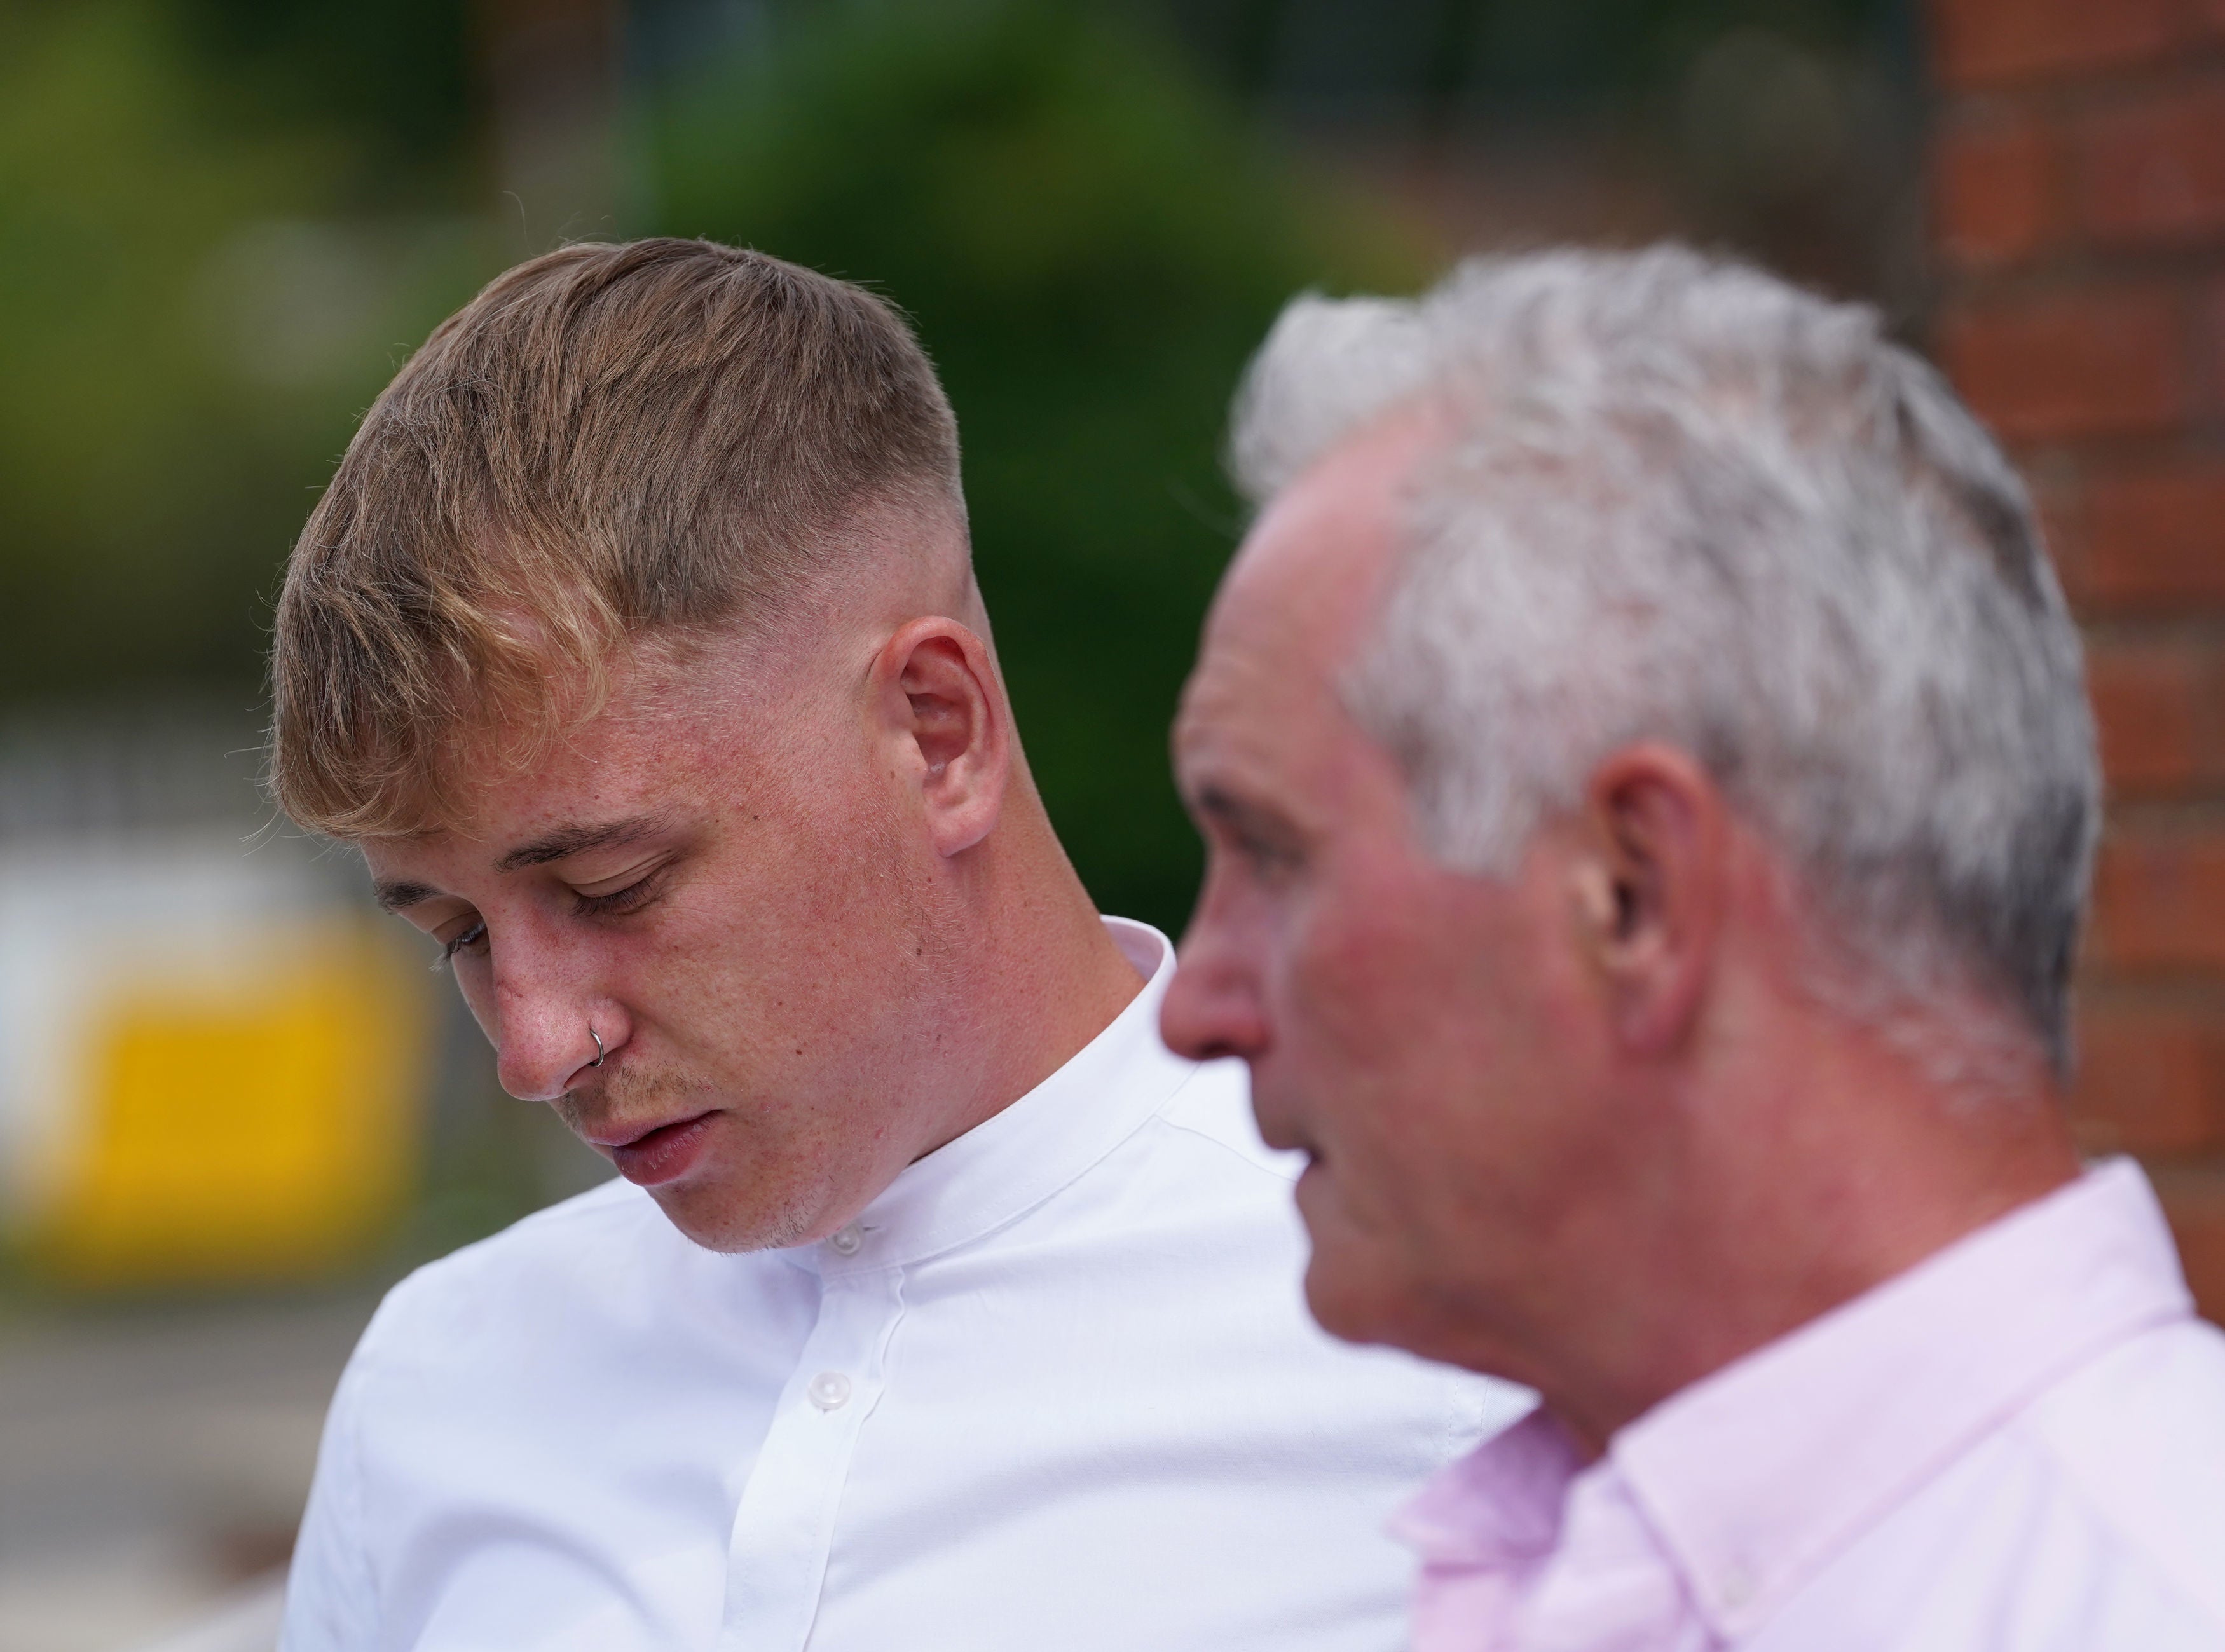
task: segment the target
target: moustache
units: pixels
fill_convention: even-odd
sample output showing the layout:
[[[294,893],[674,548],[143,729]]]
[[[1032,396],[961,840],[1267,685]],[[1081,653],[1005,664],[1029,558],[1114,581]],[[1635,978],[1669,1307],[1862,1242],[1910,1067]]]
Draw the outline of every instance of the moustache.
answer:
[[[555,1107],[573,1131],[589,1139],[641,1132],[707,1110],[713,1098],[712,1086],[700,1079],[671,1069],[631,1064],[615,1070],[598,1073],[558,1098]]]

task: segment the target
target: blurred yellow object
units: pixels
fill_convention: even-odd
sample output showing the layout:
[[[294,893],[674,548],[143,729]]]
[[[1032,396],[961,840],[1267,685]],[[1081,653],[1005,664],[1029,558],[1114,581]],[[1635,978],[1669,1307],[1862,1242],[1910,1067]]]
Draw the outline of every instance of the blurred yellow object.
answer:
[[[84,1020],[87,1117],[29,1244],[45,1271],[75,1283],[114,1287],[200,1282],[263,1282],[315,1276],[363,1250],[393,1216],[415,1162],[416,1099],[424,1036],[423,992],[409,991],[393,953],[342,918],[295,932],[270,967],[127,984]]]

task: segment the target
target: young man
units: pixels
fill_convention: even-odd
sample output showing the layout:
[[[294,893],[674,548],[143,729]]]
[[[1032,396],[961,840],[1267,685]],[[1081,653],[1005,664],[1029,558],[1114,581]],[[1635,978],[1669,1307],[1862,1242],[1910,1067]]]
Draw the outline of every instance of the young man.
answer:
[[[2013,473],[1935,373],[1881,337],[1875,315],[1671,250],[1482,261],[1417,304],[1301,302],[1271,337],[1239,407],[1234,451],[1263,513],[1219,595],[1176,735],[1180,780],[1213,845],[1207,885],[1163,1019],[1174,1048],[1247,1058],[1266,1139],[1309,1155],[1296,1197],[1315,1242],[1307,1292],[1322,1325],[1534,1384],[1543,1407],[1445,1475],[1404,1519],[1426,1565],[1417,1651],[2188,1652],[2225,1646],[2225,1337],[2195,1319],[2161,1213],[2134,1165],[2081,1168],[2061,1111],[2070,970],[2097,821],[2098,780],[2075,633]]]
[[[1170,950],[1155,932],[1094,913],[1030,785],[970,566],[952,416],[902,321],[865,292],[755,254],[694,242],[573,246],[511,270],[435,332],[370,412],[294,554],[278,611],[273,780],[294,818],[362,845],[383,903],[432,937],[493,1043],[506,1089],[555,1107],[622,1178],[417,1274],[381,1307],[337,1394],[288,1592],[288,1652],[407,1648],[851,1649],[1385,1649],[1397,1642],[1405,1566],[1376,1527],[1396,1488],[1519,1409],[1517,1391],[1331,1345],[1304,1320],[1286,1168],[1250,1131],[1239,1067],[1177,1060],[1155,1035]]]

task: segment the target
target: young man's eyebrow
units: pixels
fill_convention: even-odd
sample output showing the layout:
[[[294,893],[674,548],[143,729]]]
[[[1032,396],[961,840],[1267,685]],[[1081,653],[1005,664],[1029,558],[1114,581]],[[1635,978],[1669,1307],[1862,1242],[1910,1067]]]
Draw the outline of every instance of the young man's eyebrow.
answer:
[[[595,826],[573,826],[560,828],[509,851],[496,863],[496,870],[505,872],[551,863],[588,851],[624,846],[664,830],[668,823],[660,817],[643,816]]]

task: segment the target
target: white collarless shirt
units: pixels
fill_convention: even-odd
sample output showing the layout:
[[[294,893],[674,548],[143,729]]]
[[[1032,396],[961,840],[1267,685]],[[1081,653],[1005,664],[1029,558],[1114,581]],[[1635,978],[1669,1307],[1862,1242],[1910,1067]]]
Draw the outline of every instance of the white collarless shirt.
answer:
[[[1307,1319],[1300,1288],[1305,1244],[1289,1192],[1297,1167],[1258,1141],[1239,1063],[1192,1064],[1167,1052],[1156,1033],[1173,950],[1156,930],[1106,921],[1149,985],[1108,1029],[1043,1084],[965,1136],[907,1168],[848,1228],[815,1246],[726,1256],[692,1245],[640,1189],[613,1181],[418,1272],[389,1295],[335,1395],[288,1587],[285,1652],[630,1652],[679,1648],[752,1652],[1384,1652],[1402,1643],[1410,1563],[1382,1528],[1405,1491],[1528,1407],[1524,1390],[1326,1338]]]

